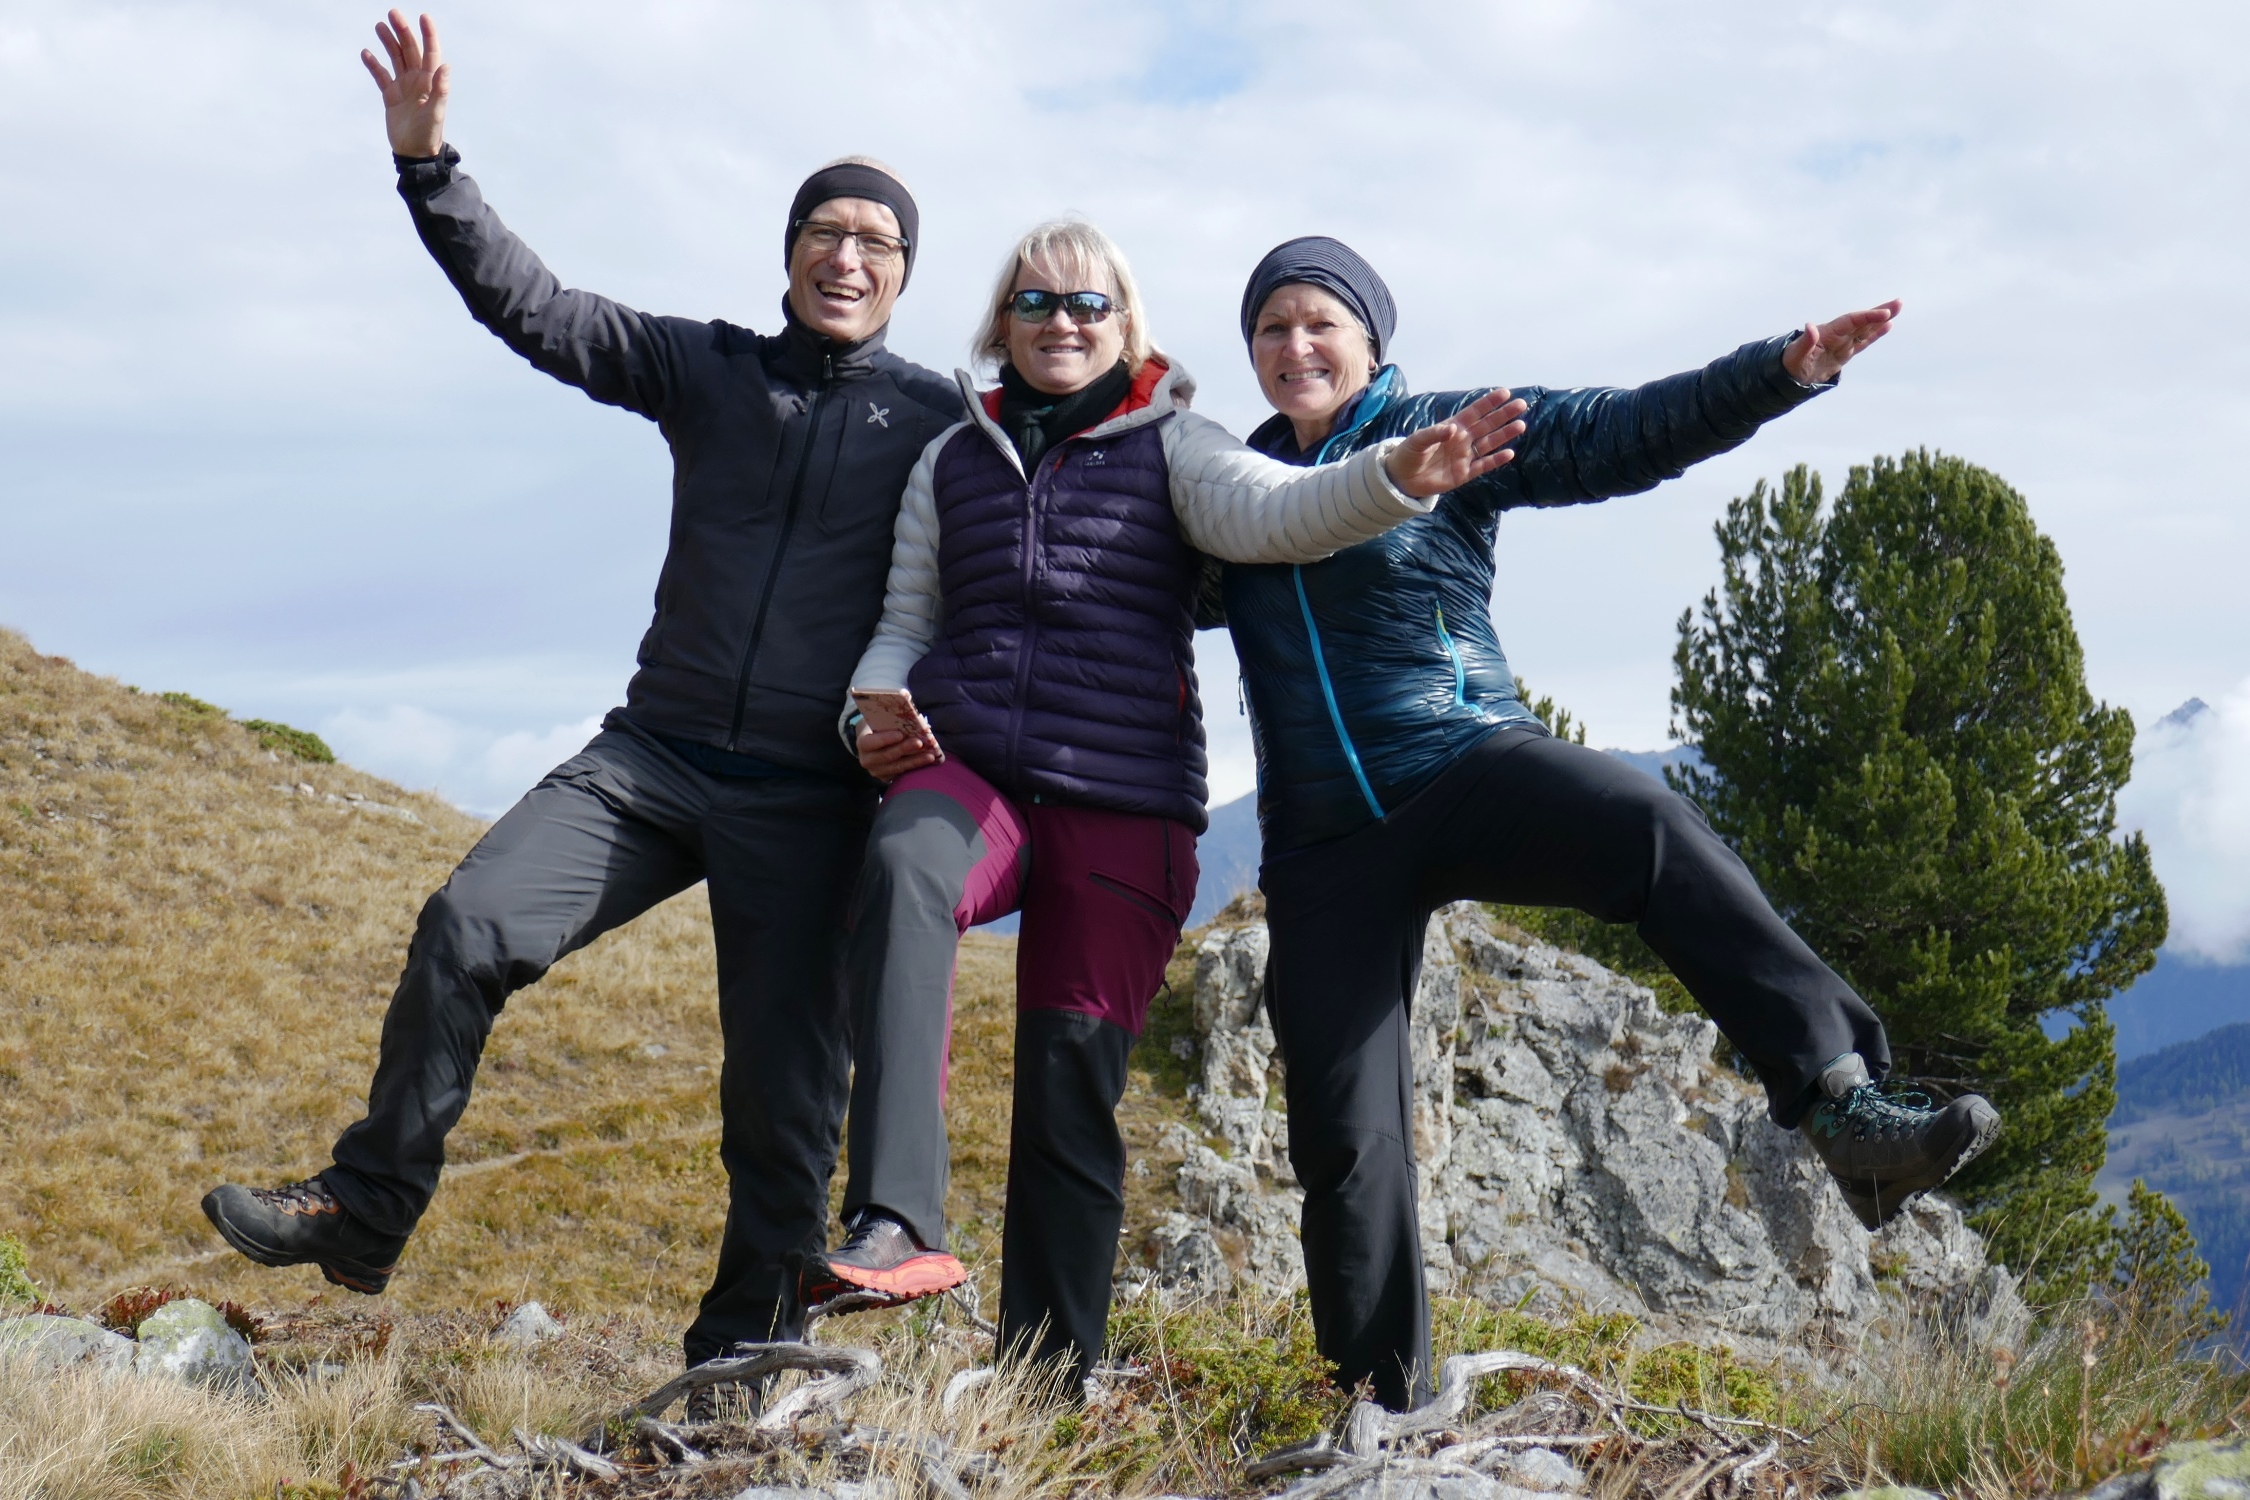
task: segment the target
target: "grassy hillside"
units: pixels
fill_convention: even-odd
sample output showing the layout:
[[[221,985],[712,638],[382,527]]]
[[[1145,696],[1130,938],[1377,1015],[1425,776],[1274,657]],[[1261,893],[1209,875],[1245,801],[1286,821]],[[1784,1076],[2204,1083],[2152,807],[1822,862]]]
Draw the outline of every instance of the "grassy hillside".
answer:
[[[347,767],[296,760],[217,711],[95,678],[0,631],[0,1160],[0,1233],[23,1240],[48,1296],[84,1307],[129,1284],[170,1281],[269,1306],[326,1290],[316,1271],[254,1269],[220,1248],[196,1204],[217,1181],[277,1182],[323,1166],[333,1136],[361,1114],[381,1021],[419,904],[481,832],[474,819]],[[386,1300],[401,1309],[456,1309],[502,1297],[682,1317],[704,1287],[725,1207],[714,1091],[719,1052],[708,914],[699,887],[563,963],[500,1018],[438,1198]],[[996,1240],[1004,1177],[1013,943],[980,936],[964,949],[957,998],[954,1210],[967,1251]],[[1184,1117],[1178,1064],[1157,1045],[1144,1048],[1127,1107],[1130,1134],[1146,1155],[1164,1121]],[[1156,1161],[1131,1183],[1136,1222],[1162,1211],[1173,1174]]]

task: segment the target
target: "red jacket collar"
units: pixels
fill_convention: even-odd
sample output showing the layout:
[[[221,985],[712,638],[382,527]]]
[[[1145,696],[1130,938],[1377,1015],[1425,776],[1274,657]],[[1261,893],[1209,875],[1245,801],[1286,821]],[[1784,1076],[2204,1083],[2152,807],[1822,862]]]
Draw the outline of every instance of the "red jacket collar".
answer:
[[[1117,407],[1103,418],[1103,422],[1111,421],[1149,405],[1155,388],[1170,368],[1161,356],[1150,356],[1136,374],[1128,391]],[[1001,389],[997,386],[979,394],[986,416],[997,422],[1000,414]]]

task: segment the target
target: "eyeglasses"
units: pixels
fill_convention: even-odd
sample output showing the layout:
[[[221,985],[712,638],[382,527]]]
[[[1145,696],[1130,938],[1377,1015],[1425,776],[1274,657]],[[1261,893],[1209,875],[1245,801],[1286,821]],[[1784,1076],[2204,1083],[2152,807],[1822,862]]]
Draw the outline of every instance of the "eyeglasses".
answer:
[[[796,221],[793,227],[799,234],[800,242],[809,245],[820,257],[832,254],[847,240],[856,242],[860,255],[871,264],[890,265],[901,259],[909,246],[907,239],[878,233],[848,231],[839,226],[816,220],[804,219]]]
[[[1110,298],[1098,292],[1082,290],[1064,293],[1047,290],[1022,290],[1012,294],[1008,306],[1015,316],[1027,322],[1042,323],[1048,321],[1058,307],[1068,315],[1073,324],[1081,326],[1105,321],[1115,308]]]

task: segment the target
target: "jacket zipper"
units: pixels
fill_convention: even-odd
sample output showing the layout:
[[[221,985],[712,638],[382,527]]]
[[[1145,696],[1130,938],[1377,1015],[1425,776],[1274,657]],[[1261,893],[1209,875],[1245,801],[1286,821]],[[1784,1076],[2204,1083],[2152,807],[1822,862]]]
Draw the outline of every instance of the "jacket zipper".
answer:
[[[1467,708],[1465,696],[1465,665],[1454,641],[1447,630],[1443,619],[1442,602],[1435,605],[1435,620],[1439,641],[1451,663],[1454,677],[1454,706]]]
[[[1319,633],[1302,579],[1303,564],[1291,565],[1296,594],[1307,631],[1314,666],[1328,712],[1350,770],[1367,805],[1378,821],[1387,815],[1373,792],[1353,742],[1345,726],[1326,665]]]
[[[1036,464],[1026,486],[1026,503],[1021,578],[1025,631],[1019,654],[1011,703],[1006,786],[1014,787],[1019,770],[1022,724],[1039,627],[1032,594],[1039,533],[1039,477],[1059,467],[1063,445],[1057,445],[1055,464]]]
[[[734,750],[746,709],[748,678],[759,647],[779,573],[798,519],[806,475],[819,435],[819,421],[834,378],[832,355],[823,355],[821,382],[807,411],[805,443],[793,478],[781,528],[767,573],[750,635],[739,666],[733,714],[726,743],[728,749]]]

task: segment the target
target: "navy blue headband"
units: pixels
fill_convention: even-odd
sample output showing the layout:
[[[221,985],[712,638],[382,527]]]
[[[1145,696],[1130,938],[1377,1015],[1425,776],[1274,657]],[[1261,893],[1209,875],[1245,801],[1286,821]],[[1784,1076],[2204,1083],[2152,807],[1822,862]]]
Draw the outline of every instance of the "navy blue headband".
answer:
[[[1252,341],[1256,317],[1274,291],[1288,284],[1310,284],[1332,293],[1346,304],[1372,339],[1375,357],[1379,363],[1396,327],[1396,307],[1386,283],[1364,259],[1342,242],[1326,236],[1307,236],[1288,241],[1269,251],[1252,272],[1243,297],[1240,316],[1245,343]]]
[[[905,264],[900,286],[909,281],[918,244],[918,210],[914,199],[902,183],[882,170],[859,163],[843,163],[817,170],[801,184],[790,207],[784,238],[784,268],[789,266],[799,222],[822,203],[839,198],[859,198],[889,207],[899,222],[901,237],[906,241]]]

